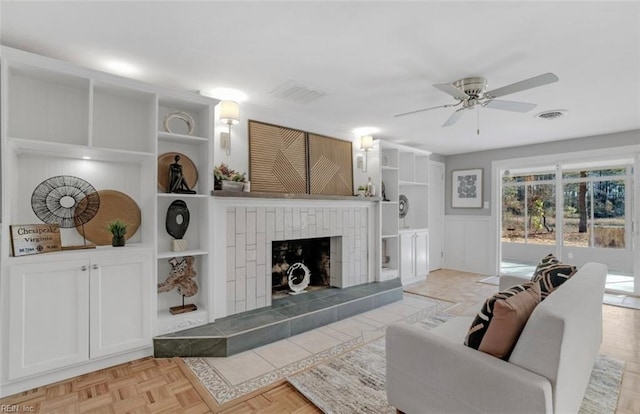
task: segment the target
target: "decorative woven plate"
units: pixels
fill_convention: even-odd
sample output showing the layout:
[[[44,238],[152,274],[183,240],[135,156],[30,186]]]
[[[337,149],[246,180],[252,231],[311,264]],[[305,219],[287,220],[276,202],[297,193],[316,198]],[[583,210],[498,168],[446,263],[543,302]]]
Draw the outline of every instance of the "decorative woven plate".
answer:
[[[408,212],[409,208],[409,202],[408,198],[404,195],[401,194],[399,197],[399,218],[405,218]]]
[[[124,239],[130,239],[137,231],[141,222],[141,212],[139,207],[134,200],[124,193],[114,190],[100,190],[98,192],[100,199],[100,207],[95,217],[90,221],[84,225],[84,230],[86,239],[98,245],[111,245],[112,239],[112,235],[107,228],[107,224],[115,219],[119,219],[128,225],[127,232]],[[82,235],[82,225],[75,229]]]
[[[167,191],[169,183],[169,166],[175,162],[174,157],[179,154],[180,158],[178,163],[182,166],[183,176],[187,185],[188,185],[189,189],[193,189],[197,183],[198,177],[198,173],[195,165],[191,159],[182,153],[174,152],[170,152],[159,155],[158,159],[158,186],[161,191]]]
[[[38,185],[32,194],[31,201],[32,208],[37,217],[47,224],[57,224],[63,228],[70,228],[79,226],[93,219],[100,207],[100,199],[92,185],[78,177],[66,175],[50,177]]]

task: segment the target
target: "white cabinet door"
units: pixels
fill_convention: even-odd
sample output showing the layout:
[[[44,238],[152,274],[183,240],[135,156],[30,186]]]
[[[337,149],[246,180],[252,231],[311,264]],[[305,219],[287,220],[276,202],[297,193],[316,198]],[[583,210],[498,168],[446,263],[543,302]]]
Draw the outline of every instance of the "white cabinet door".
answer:
[[[90,284],[91,298],[90,302],[91,308],[90,357],[95,358],[140,347],[151,346],[151,294],[155,292],[152,281],[151,258],[151,252],[139,253],[121,253],[102,254],[92,259]]]
[[[404,232],[400,234],[401,266],[400,270],[402,283],[405,284],[412,283],[425,278],[428,273],[428,231],[417,231],[415,232]]]
[[[89,318],[89,262],[84,260],[17,265],[10,267],[9,330],[9,378],[14,379],[58,368],[85,361],[89,358],[88,338]]]
[[[414,240],[414,233],[401,233],[400,238],[400,253],[401,257],[400,266],[400,273],[403,284],[414,277],[415,273]]]
[[[428,232],[426,231],[415,232],[414,246],[415,268],[415,272],[414,277],[423,278],[427,277],[428,271]]]

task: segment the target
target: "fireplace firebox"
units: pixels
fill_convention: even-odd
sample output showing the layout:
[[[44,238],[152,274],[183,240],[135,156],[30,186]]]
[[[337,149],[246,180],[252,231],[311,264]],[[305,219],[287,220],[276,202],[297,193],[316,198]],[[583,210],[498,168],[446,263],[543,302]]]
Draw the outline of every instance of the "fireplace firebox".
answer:
[[[330,287],[331,273],[331,238],[327,237],[317,238],[276,241],[272,241],[272,298],[274,299],[292,294],[302,293],[306,291],[321,289]]]

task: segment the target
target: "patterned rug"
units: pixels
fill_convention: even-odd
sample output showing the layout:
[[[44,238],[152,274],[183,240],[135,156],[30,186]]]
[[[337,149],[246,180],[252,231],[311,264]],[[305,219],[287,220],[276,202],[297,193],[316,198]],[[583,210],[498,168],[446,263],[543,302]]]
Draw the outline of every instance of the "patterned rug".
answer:
[[[182,358],[185,364],[195,376],[198,382],[203,385],[207,392],[211,395],[219,406],[235,399],[242,397],[258,389],[268,386],[311,367],[338,356],[384,336],[385,325],[378,328],[373,331],[363,331],[361,335],[347,340],[339,344],[280,368],[275,368],[269,372],[238,383],[227,377],[218,369],[211,358]],[[441,323],[447,317],[439,311],[452,307],[453,303],[405,293],[405,297],[409,296],[426,304],[423,308],[400,319],[408,323],[421,325],[428,329]],[[351,318],[359,318],[358,314]]]
[[[370,414],[387,413],[392,414],[397,411],[387,404],[385,385],[385,350],[384,337],[367,345],[319,365],[307,371],[289,377],[288,381],[322,411],[329,414],[372,413]],[[615,412],[624,365],[624,362],[599,354],[596,360],[589,384],[579,414],[606,414]],[[423,324],[426,329],[431,324]]]

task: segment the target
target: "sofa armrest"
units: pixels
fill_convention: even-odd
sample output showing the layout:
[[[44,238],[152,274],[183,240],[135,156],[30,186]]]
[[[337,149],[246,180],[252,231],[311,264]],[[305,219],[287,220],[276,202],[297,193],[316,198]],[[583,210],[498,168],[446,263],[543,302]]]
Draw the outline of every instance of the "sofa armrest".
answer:
[[[510,288],[510,287],[522,284],[531,280],[531,277],[525,277],[510,275],[501,275],[499,279],[499,290],[501,291]]]
[[[389,403],[397,409],[409,414],[425,412],[452,413],[552,413],[552,396],[551,385],[547,379],[515,365],[441,337],[422,328],[400,323],[389,325],[386,332],[386,350],[387,366],[386,390]]]

